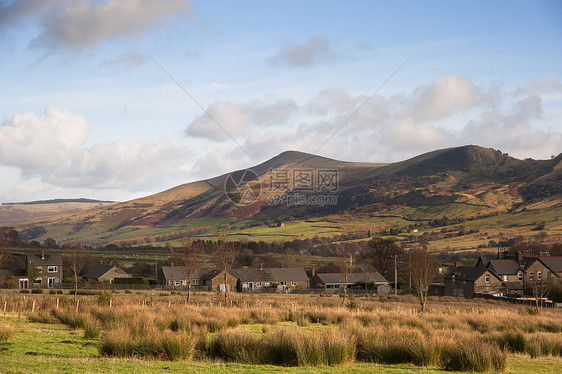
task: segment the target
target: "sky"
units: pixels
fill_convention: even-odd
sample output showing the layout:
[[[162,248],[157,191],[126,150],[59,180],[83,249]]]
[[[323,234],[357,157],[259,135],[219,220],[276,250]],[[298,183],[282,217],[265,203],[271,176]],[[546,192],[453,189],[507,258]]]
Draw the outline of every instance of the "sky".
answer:
[[[547,159],[562,152],[562,3],[558,1],[311,1],[57,0],[2,0],[0,8],[0,202],[17,202],[61,198],[84,198],[123,201],[163,191],[177,185],[256,165],[289,149],[347,161],[396,162],[436,149],[472,144],[498,149],[517,158]]]

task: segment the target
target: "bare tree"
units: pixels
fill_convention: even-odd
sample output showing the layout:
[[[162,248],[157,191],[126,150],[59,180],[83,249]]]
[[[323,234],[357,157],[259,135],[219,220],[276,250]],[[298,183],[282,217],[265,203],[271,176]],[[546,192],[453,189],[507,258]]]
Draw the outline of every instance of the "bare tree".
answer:
[[[10,227],[0,227],[0,269],[4,262],[10,257],[9,248],[16,246],[19,242],[19,234],[14,228]]]
[[[352,271],[353,262],[353,258],[351,253],[338,245],[336,249],[337,260],[337,264],[340,271],[343,277],[343,292],[342,305],[345,305],[347,294],[347,287],[350,275]]]
[[[74,284],[74,301],[77,297],[78,277],[84,266],[86,261],[86,256],[82,249],[82,244],[79,242],[75,242],[70,244],[68,253],[65,258],[66,264],[71,272],[73,276]]]
[[[438,276],[439,263],[435,257],[430,254],[427,246],[414,248],[410,252],[409,271],[411,278],[412,288],[419,300],[422,312],[425,311],[428,292],[430,284],[436,280]]]
[[[236,261],[237,256],[240,251],[239,243],[233,242],[228,242],[223,239],[219,239],[212,250],[211,254],[214,262],[217,267],[220,271],[224,271],[224,300],[225,306],[227,306],[229,289],[227,276],[233,267]]]
[[[201,246],[201,242],[195,242],[188,238],[184,238],[182,241],[182,248],[183,252],[180,258],[181,264],[185,270],[187,282],[187,303],[191,302],[190,301],[190,292],[192,284],[193,278],[197,270],[201,266],[200,262]]]
[[[547,278],[543,275],[540,280],[531,281],[529,285],[531,290],[532,295],[535,301],[535,309],[538,315],[542,309],[544,300],[549,294],[552,287],[552,283],[553,283],[551,279],[544,279]]]
[[[382,274],[386,279],[390,279],[394,274],[395,259],[399,261],[404,257],[405,251],[392,239],[387,239],[376,237],[369,241],[366,249],[362,253],[362,260],[375,270]]]

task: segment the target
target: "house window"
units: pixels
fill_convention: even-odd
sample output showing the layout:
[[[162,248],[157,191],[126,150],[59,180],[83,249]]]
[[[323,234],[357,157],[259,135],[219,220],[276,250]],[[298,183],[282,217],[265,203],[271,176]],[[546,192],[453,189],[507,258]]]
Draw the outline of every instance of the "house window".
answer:
[[[50,273],[58,272],[58,266],[48,266],[48,270],[46,270]]]
[[[33,280],[34,285],[35,284],[41,284],[42,282],[42,278],[40,277],[36,278]]]
[[[519,281],[523,281],[523,274],[524,273],[520,272],[519,271],[518,276]]]
[[[186,280],[182,280],[184,281],[181,281],[182,285],[187,285],[187,281]]]
[[[532,271],[530,272],[529,273],[529,280],[533,280],[534,279],[534,275]]]
[[[292,281],[291,284],[291,286],[296,286],[297,285],[296,281]]]
[[[487,275],[485,277],[485,283],[488,284],[490,283],[490,277],[491,276]]]
[[[503,281],[508,281],[508,275],[503,275]]]
[[[287,284],[287,282],[285,281],[281,281],[283,282],[280,282],[282,286],[286,286]]]
[[[540,280],[538,281],[542,280],[542,275],[541,271],[537,271],[537,280]]]
[[[36,268],[40,271],[38,272],[42,272],[42,266],[38,266]]]
[[[180,285],[180,281],[175,281],[175,285],[178,286]]]
[[[453,296],[457,296],[457,289],[453,289]]]
[[[459,289],[458,296],[463,297],[464,295],[464,291],[463,289]]]
[[[194,280],[193,283],[195,285],[199,285],[199,280]]]
[[[271,285],[271,282],[265,282],[265,287],[271,287],[272,283]]]
[[[261,282],[256,282],[256,286],[259,287],[261,287],[262,286]]]

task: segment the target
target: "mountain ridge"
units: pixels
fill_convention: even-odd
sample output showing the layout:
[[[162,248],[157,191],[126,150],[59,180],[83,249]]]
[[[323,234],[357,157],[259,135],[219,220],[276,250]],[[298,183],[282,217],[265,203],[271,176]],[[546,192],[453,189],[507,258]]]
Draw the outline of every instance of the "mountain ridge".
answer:
[[[234,204],[224,191],[227,178],[239,171],[224,174],[211,178],[180,185],[153,195],[67,215],[40,219],[17,224],[21,227],[45,226],[47,234],[56,234],[60,240],[88,240],[99,243],[129,235],[134,231],[157,232],[192,227],[202,220],[227,221],[233,223],[251,220],[281,220],[287,217],[318,217],[353,213],[359,215],[406,210],[420,213],[432,206],[442,206],[443,213],[480,216],[488,214],[503,214],[531,203],[534,193],[539,190],[545,197],[558,199],[561,170],[560,161],[562,154],[551,160],[519,160],[497,150],[470,145],[433,151],[402,161],[389,164],[346,162],[297,151],[286,151],[250,168],[258,177],[245,182],[242,187],[260,190],[252,204]],[[269,203],[272,191],[267,188],[272,178],[304,171],[337,170],[338,188],[330,193],[338,200],[336,205],[273,205]],[[284,195],[300,194],[306,198],[315,195],[314,191],[298,191],[290,184],[274,192]],[[463,204],[463,212],[453,209],[459,204]],[[431,214],[440,214],[438,209]]]

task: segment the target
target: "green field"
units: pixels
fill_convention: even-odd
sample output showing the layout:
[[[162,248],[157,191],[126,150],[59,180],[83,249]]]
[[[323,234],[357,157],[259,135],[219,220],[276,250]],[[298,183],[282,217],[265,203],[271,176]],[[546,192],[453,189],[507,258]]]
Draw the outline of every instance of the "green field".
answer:
[[[152,306],[139,305],[149,294],[136,292],[128,296],[114,295],[115,305],[112,309],[101,307],[94,296],[81,297],[81,316],[106,314],[118,316],[124,313],[134,313],[141,318],[153,319],[158,324],[183,316],[195,321],[221,322],[221,331],[245,332],[258,337],[277,329],[286,329],[321,335],[322,332],[337,331],[343,323],[347,329],[364,328],[355,324],[354,319],[367,321],[373,326],[393,321],[397,326],[390,328],[389,332],[437,334],[429,339],[438,339],[441,334],[471,339],[485,339],[498,336],[506,331],[523,332],[530,344],[536,336],[548,338],[551,342],[560,341],[558,332],[540,332],[553,330],[560,331],[560,310],[552,310],[538,316],[528,316],[524,308],[493,302],[450,299],[430,299],[430,312],[421,315],[412,310],[414,299],[407,297],[388,299],[359,298],[357,311],[340,309],[338,297],[313,297],[305,295],[271,295],[264,297],[237,295],[234,299],[237,306],[230,308],[220,307],[212,294],[196,294],[196,305],[185,307],[182,295],[174,296],[167,292],[161,293]],[[227,362],[197,355],[191,360],[168,361],[155,358],[106,357],[100,355],[98,348],[104,338],[86,339],[83,328],[73,329],[56,321],[48,323],[32,322],[26,316],[48,316],[54,307],[54,295],[34,295],[25,297],[12,292],[3,292],[0,298],[9,303],[8,312],[0,313],[0,373],[143,373],[166,372],[223,373],[286,373],[456,373],[434,366],[416,366],[412,364],[378,364],[358,360],[341,366],[278,366]],[[504,373],[560,373],[562,359],[557,352],[555,356],[541,354],[534,358],[522,353],[508,353]],[[314,315],[327,319],[321,323],[289,322],[291,314],[288,310],[294,310],[297,316]],[[73,315],[74,308],[70,298],[62,297],[61,312]],[[11,332],[7,340],[2,340],[2,333],[7,327]],[[33,315],[30,311],[32,300],[37,302],[37,310]],[[239,325],[226,323],[225,318],[238,320]],[[207,340],[218,334],[208,332]],[[169,330],[155,330],[165,334]],[[209,311],[217,316],[211,318]],[[18,307],[22,312],[13,311]],[[454,325],[458,332],[451,330]],[[167,310],[171,315],[163,314]]]

